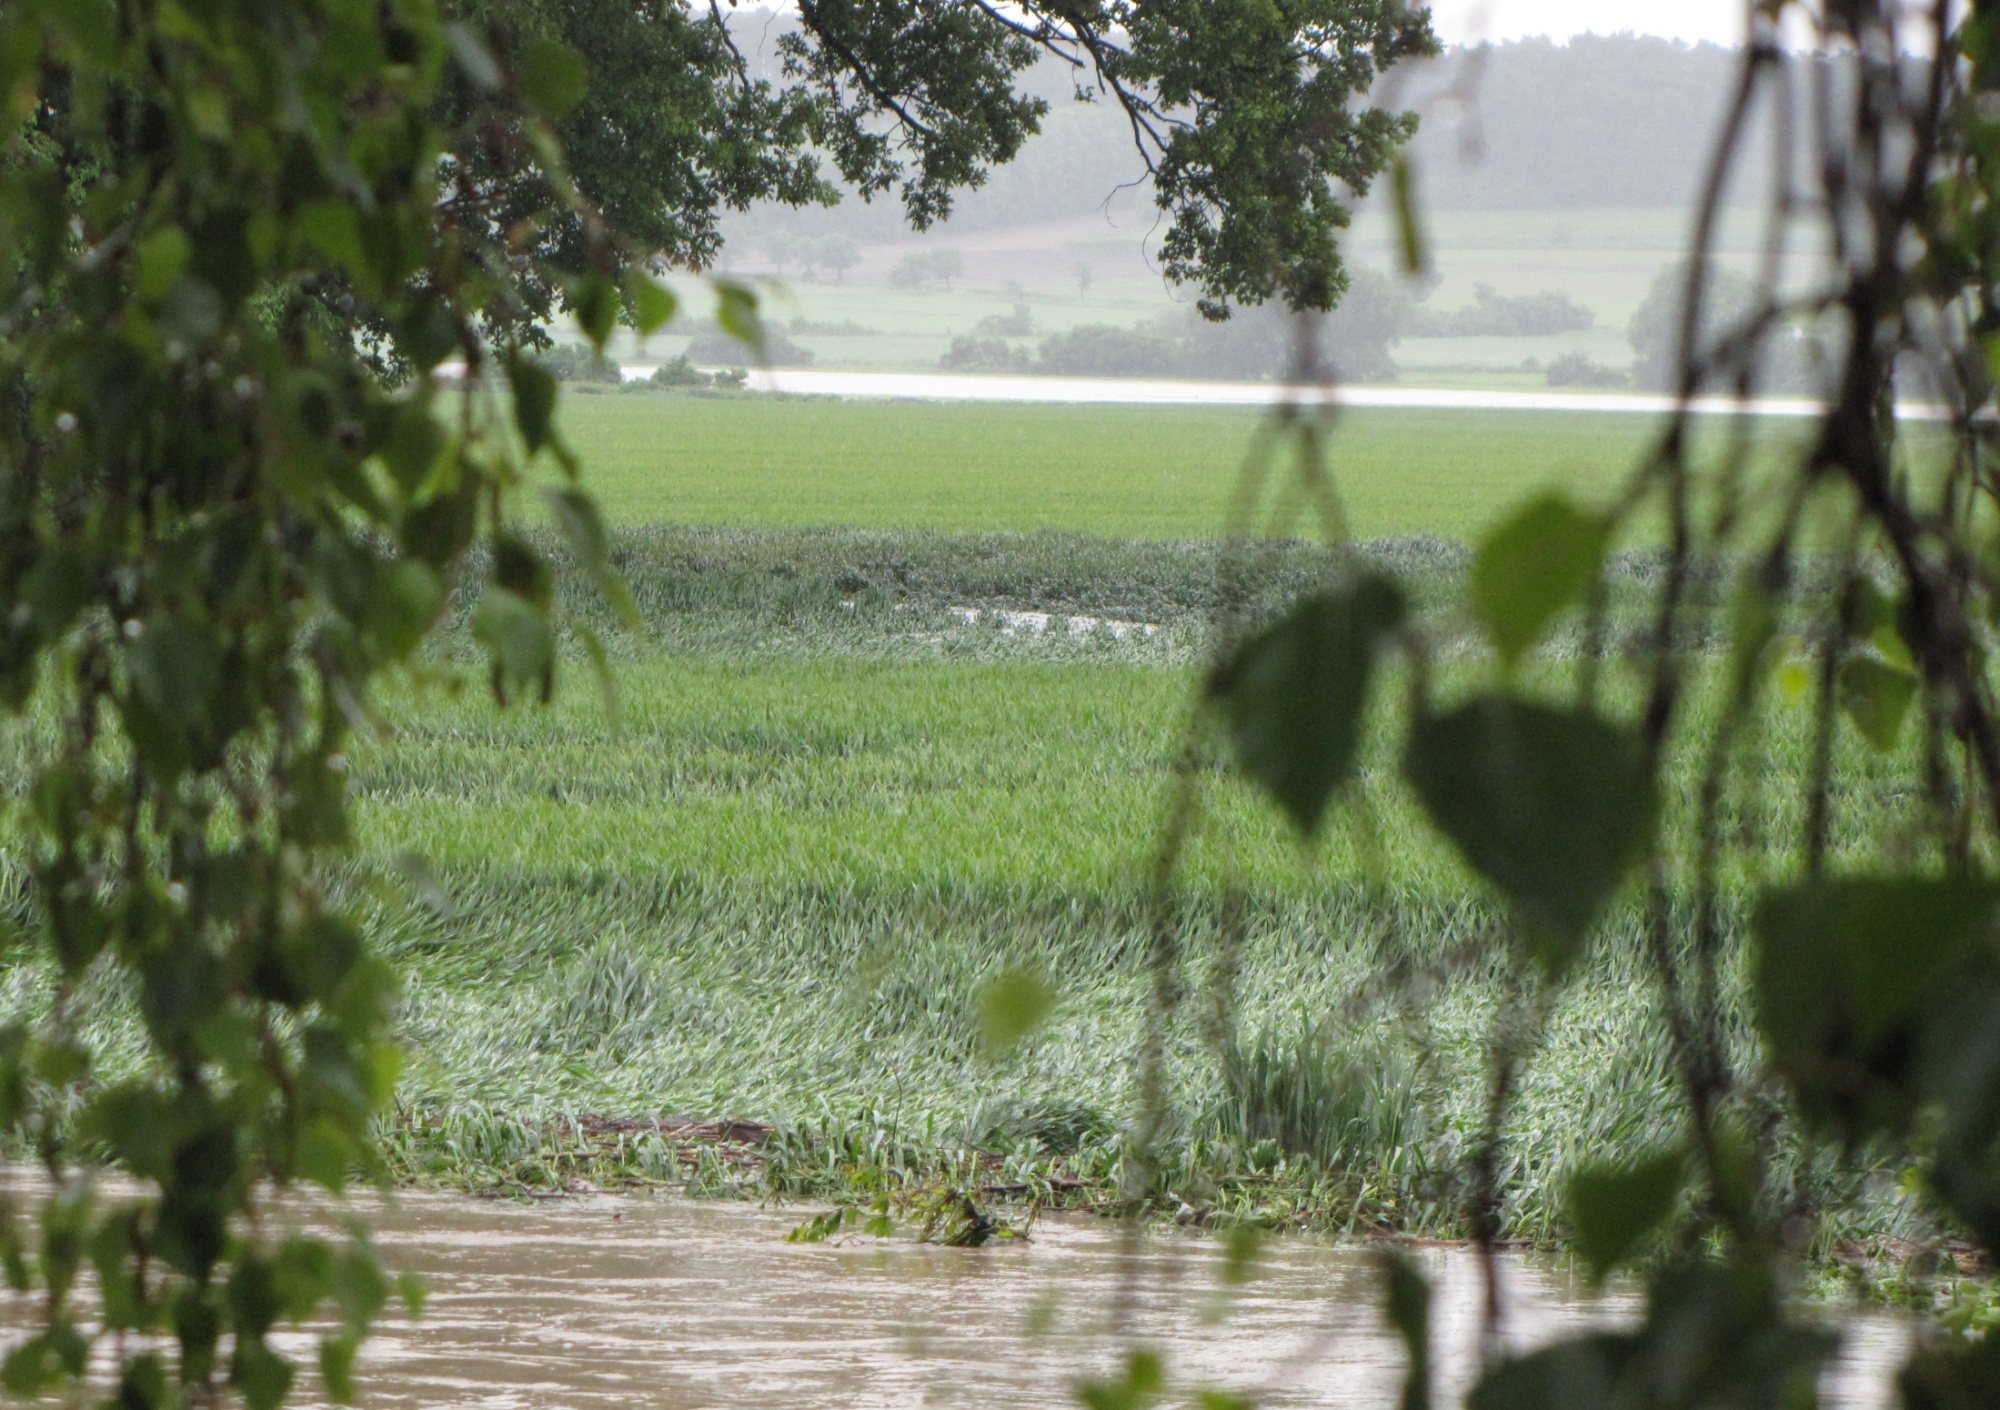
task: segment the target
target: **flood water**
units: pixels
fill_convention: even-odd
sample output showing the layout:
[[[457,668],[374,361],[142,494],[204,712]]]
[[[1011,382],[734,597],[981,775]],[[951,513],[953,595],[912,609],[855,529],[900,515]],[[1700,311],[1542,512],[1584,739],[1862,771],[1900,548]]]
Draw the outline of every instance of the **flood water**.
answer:
[[[1294,390],[1282,384],[1127,378],[844,371],[782,368],[750,370],[748,385],[752,390],[807,395],[1017,402],[1230,405],[1263,406],[1294,398]],[[1328,399],[1345,407],[1610,412],[1658,415],[1673,409],[1673,398],[1654,393],[1552,392],[1384,387],[1343,384],[1327,392],[1307,392],[1300,400]],[[1756,398],[1751,406],[1761,415],[1793,417],[1818,415],[1824,407],[1805,398]],[[1730,397],[1697,397],[1694,408],[1707,413],[1741,410],[1742,403]],[[1904,404],[1898,415],[1928,420],[1938,409]],[[649,376],[651,368],[621,368],[628,380]]]
[[[720,1407],[978,1407],[982,1410],[1072,1405],[1076,1379],[1109,1371],[1132,1336],[1164,1349],[1177,1390],[1203,1383],[1258,1393],[1258,1404],[1291,1407],[1394,1406],[1403,1358],[1379,1316],[1375,1268],[1366,1249],[1300,1237],[1267,1241],[1249,1282],[1223,1295],[1224,1244],[1200,1233],[1153,1231],[1135,1246],[1120,1226],[1085,1216],[1043,1217],[1027,1242],[960,1250],[900,1241],[789,1245],[782,1236],[813,1211],[662,1199],[601,1197],[533,1205],[408,1195],[370,1216],[388,1263],[424,1274],[431,1297],[421,1321],[386,1318],[363,1354],[363,1406],[561,1410]],[[1594,1298],[1555,1260],[1508,1258],[1512,1340],[1522,1345],[1635,1314],[1630,1294]],[[1474,1364],[1480,1294],[1477,1260],[1463,1249],[1417,1251],[1438,1288],[1433,1320],[1451,1404]],[[1841,1359],[1826,1383],[1827,1403],[1858,1410],[1891,1404],[1887,1378],[1907,1346],[1907,1325],[1885,1316],[1849,1320]]]

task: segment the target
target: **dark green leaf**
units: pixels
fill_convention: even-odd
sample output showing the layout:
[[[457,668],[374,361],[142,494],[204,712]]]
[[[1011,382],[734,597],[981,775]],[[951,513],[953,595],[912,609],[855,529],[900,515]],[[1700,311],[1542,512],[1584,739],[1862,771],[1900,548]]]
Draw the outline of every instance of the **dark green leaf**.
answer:
[[[65,36],[73,43],[80,54],[95,64],[109,66],[116,61],[118,54],[118,18],[111,0],[61,0],[45,8]]]
[[[1567,1212],[1576,1248],[1591,1268],[1594,1277],[1602,1279],[1629,1259],[1673,1214],[1686,1178],[1685,1154],[1676,1148],[1616,1162],[1587,1165],[1573,1173],[1567,1193]]]
[[[126,1172],[141,1179],[159,1178],[164,1172],[173,1129],[172,1110],[166,1097],[149,1085],[129,1083],[107,1089],[92,1103],[87,1120],[91,1131],[108,1145]]]
[[[445,587],[435,571],[423,562],[407,559],[376,567],[370,578],[366,623],[370,637],[386,658],[398,661],[415,649],[436,621],[445,604]]]
[[[1034,970],[1010,966],[986,981],[979,993],[982,1047],[990,1060],[999,1061],[1009,1056],[1020,1042],[1043,1023],[1055,1006],[1057,994],[1044,975]]]
[[[575,281],[569,292],[569,307],[579,326],[589,340],[594,351],[601,355],[606,344],[615,331],[619,312],[619,300],[616,287],[610,280],[600,274],[591,274]]]
[[[1916,1064],[1926,1015],[1952,997],[1975,969],[1991,966],[2000,886],[1970,878],[1853,877],[1811,881],[1766,892],[1754,912],[1753,1000],[1757,1024],[1773,1065],[1789,1080],[1809,1121],[1856,1139],[1879,1130],[1903,1131],[1916,1111]]]
[[[1433,822],[1475,868],[1510,900],[1532,951],[1551,973],[1561,973],[1578,954],[1592,926],[1632,865],[1650,844],[1654,822],[1653,786],[1634,733],[1584,709],[1560,708],[1499,696],[1482,696],[1444,715],[1422,715],[1412,727],[1404,770]]]
[[[401,405],[380,451],[382,462],[406,495],[414,496],[428,484],[450,442],[445,429],[441,427],[428,397],[414,397]]]
[[[162,719],[185,730],[205,718],[220,688],[224,653],[218,633],[209,624],[170,614],[155,618],[143,626],[128,655],[134,688],[142,701]]]
[[[557,383],[553,376],[530,357],[517,353],[510,356],[507,363],[509,381],[512,389],[515,420],[530,455],[548,445],[553,432],[553,420],[557,398]]]
[[[715,286],[717,298],[716,322],[723,332],[743,343],[760,359],[764,357],[765,337],[755,292],[747,286],[719,280]]]
[[[1404,1344],[1406,1370],[1400,1410],[1428,1410],[1431,1402],[1430,1331],[1431,1287],[1414,1261],[1405,1255],[1391,1250],[1380,1255],[1384,1281],[1384,1307],[1389,1323]]]
[[[489,652],[502,681],[504,698],[515,688],[539,685],[553,664],[554,639],[544,616],[524,598],[504,587],[488,586],[482,594],[471,619],[472,634]]]
[[[1299,601],[1280,621],[1248,638],[1215,678],[1211,692],[1222,707],[1239,768],[1264,785],[1306,836],[1316,831],[1332,792],[1353,775],[1376,654],[1401,623],[1405,606],[1394,582],[1370,576]]]
[[[584,59],[577,51],[555,39],[538,35],[528,41],[514,65],[514,75],[522,96],[549,121],[561,121],[580,100],[587,89],[588,73]]]
[[[1517,1358],[1506,1360],[1488,1370],[1466,1400],[1467,1410],[1614,1410],[1626,1403],[1615,1395],[1621,1372],[1634,1353],[1632,1338],[1600,1334],[1557,1343]]]
[[[1600,572],[1606,537],[1601,523],[1558,494],[1538,497],[1498,525],[1483,540],[1474,561],[1469,584],[1470,607],[1501,656],[1510,663],[1535,645],[1559,612],[1581,599]]]
[[[595,501],[588,495],[574,488],[545,491],[545,496],[572,551],[594,584],[628,629],[641,631],[643,623],[629,589],[610,563],[609,540]]]
[[[600,700],[614,737],[620,734],[622,727],[621,701],[616,677],[608,654],[598,633],[586,626],[579,626],[574,629],[588,656],[594,676],[599,686]]]
[[[292,1368],[259,1338],[252,1340],[238,1338],[232,1360],[230,1380],[242,1394],[248,1410],[274,1410],[281,1404],[290,1388],[293,1377]]]
[[[1837,679],[1839,705],[1865,739],[1878,751],[1893,750],[1919,685],[1915,675],[1870,656],[1854,656],[1841,663]]]
[[[1412,276],[1423,275],[1428,267],[1427,252],[1415,187],[1414,170],[1407,153],[1399,151],[1391,164],[1391,185],[1404,274]]]

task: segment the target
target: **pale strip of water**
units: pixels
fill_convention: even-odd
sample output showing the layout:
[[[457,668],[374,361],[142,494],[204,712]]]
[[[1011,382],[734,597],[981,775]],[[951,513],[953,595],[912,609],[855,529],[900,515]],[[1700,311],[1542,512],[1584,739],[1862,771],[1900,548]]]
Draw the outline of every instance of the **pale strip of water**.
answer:
[[[421,1321],[386,1320],[363,1354],[364,1404],[373,1407],[463,1407],[467,1410],[690,1410],[694,1407],[962,1407],[981,1410],[1072,1405],[1077,1378],[1106,1373],[1133,1338],[1162,1349],[1178,1388],[1204,1383],[1257,1392],[1261,1406],[1386,1408],[1396,1403],[1403,1356],[1381,1320],[1375,1261],[1355,1245],[1295,1237],[1268,1241],[1247,1284],[1225,1292],[1223,1242],[1195,1233],[1156,1229],[1136,1243],[1122,1226],[1082,1216],[1043,1217],[1028,1241],[961,1250],[901,1241],[790,1245],[783,1238],[807,1213],[734,1204],[609,1197],[533,1205],[411,1195],[370,1215],[390,1263],[425,1275],[432,1297]],[[1593,1297],[1555,1260],[1507,1258],[1511,1337],[1520,1345],[1635,1315],[1630,1293]],[[1438,1287],[1434,1319],[1452,1404],[1474,1365],[1481,1290],[1477,1258],[1462,1249],[1425,1249],[1418,1256]],[[1858,1410],[1890,1404],[1886,1378],[1907,1347],[1907,1325],[1885,1315],[1847,1318],[1842,1359],[1827,1379],[1828,1404]]]
[[[876,398],[1016,402],[1269,406],[1288,400],[1376,408],[1547,411],[1665,414],[1676,404],[1669,396],[1648,393],[1526,392],[1350,386],[1297,390],[1280,384],[1101,378],[762,369],[750,371],[747,385],[755,391]],[[1702,413],[1729,413],[1749,409],[1761,416],[1810,417],[1824,410],[1822,403],[1804,398],[1757,398],[1747,404],[1730,397],[1701,397],[1692,404]],[[1944,407],[1903,402],[1897,415],[1912,420],[1945,419]],[[627,381],[650,377],[652,367],[627,365],[620,370]]]

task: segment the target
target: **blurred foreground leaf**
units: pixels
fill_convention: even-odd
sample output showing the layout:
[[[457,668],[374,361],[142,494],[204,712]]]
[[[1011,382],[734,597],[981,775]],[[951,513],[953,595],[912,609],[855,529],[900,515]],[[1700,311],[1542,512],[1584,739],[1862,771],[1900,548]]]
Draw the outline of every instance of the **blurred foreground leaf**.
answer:
[[[1431,1399],[1430,1338],[1431,1286],[1413,1259],[1392,1250],[1383,1255],[1381,1261],[1384,1278],[1384,1305],[1389,1323],[1403,1342],[1407,1364],[1400,1410],[1429,1410]]]
[[[1401,625],[1405,610],[1401,591],[1387,578],[1368,576],[1299,601],[1281,620],[1248,638],[1218,673],[1210,691],[1221,706],[1239,767],[1270,791],[1303,835],[1315,833],[1333,791],[1353,775],[1375,658],[1382,643]]]
[[[1053,1009],[1059,995],[1040,972],[1009,966],[982,985],[979,997],[982,1047],[991,1061],[998,1061],[1011,1054],[1021,1041],[1042,1024]]]
[[[1531,951],[1551,973],[1560,973],[1578,955],[1590,929],[1630,868],[1650,844],[1655,814],[1652,783],[1645,771],[1639,742],[1632,732],[1586,710],[1560,708],[1490,694],[1442,715],[1423,715],[1413,725],[1403,768],[1431,819],[1472,865],[1511,901]]]
[[[1914,674],[1865,655],[1842,662],[1837,677],[1838,697],[1842,709],[1864,738],[1878,751],[1893,749],[1919,685]]]
[[[1757,1026],[1776,1069],[1790,1082],[1806,1120],[1855,1140],[1876,1132],[1906,1130],[1918,1107],[1917,1066],[1924,1027],[1981,963],[1989,965],[2000,887],[1972,879],[1855,876],[1815,880],[1771,890],[1761,898],[1754,915],[1753,997]]]
[[[1679,1149],[1646,1153],[1635,1160],[1586,1165],[1573,1174],[1568,1191],[1567,1210],[1575,1247],[1590,1266],[1593,1277],[1600,1280],[1625,1262],[1671,1216],[1686,1179],[1686,1158]]]
[[[1603,525],[1560,494],[1539,496],[1503,521],[1480,543],[1469,581],[1470,607],[1505,662],[1512,662],[1538,642],[1556,615],[1583,597],[1601,569],[1606,540]]]

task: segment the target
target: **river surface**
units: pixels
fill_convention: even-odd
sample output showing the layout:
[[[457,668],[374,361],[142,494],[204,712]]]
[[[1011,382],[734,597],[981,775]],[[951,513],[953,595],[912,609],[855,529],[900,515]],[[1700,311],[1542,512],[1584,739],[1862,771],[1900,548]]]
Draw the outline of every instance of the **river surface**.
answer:
[[[1084,1216],[1043,1217],[1027,1242],[957,1250],[904,1241],[790,1244],[782,1237],[812,1211],[661,1199],[601,1197],[533,1205],[408,1195],[371,1216],[388,1263],[424,1274],[431,1298],[420,1321],[386,1317],[362,1356],[362,1405],[386,1410],[590,1410],[758,1406],[800,1409],[1073,1407],[1076,1380],[1110,1370],[1132,1337],[1163,1347],[1177,1389],[1202,1383],[1257,1392],[1260,1406],[1388,1408],[1396,1403],[1403,1357],[1380,1319],[1375,1265],[1365,1248],[1302,1237],[1266,1242],[1249,1282],[1225,1292],[1223,1242],[1194,1232],[1152,1231],[1137,1244],[1123,1227]],[[1594,1297],[1555,1260],[1507,1258],[1511,1339],[1525,1346],[1583,1326],[1629,1320],[1636,1308],[1630,1293]],[[1477,1259],[1462,1249],[1417,1251],[1438,1289],[1434,1313],[1446,1390],[1461,1391],[1474,1361],[1480,1298]],[[1888,1374],[1907,1346],[1908,1325],[1885,1315],[1849,1319],[1841,1359],[1824,1386],[1830,1405],[1866,1410],[1889,1405]]]

